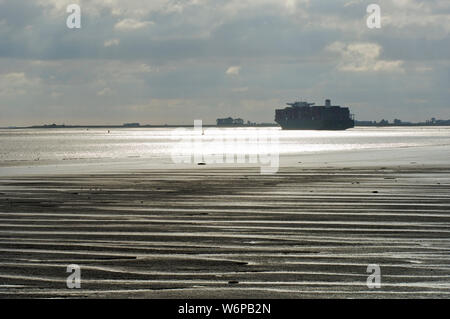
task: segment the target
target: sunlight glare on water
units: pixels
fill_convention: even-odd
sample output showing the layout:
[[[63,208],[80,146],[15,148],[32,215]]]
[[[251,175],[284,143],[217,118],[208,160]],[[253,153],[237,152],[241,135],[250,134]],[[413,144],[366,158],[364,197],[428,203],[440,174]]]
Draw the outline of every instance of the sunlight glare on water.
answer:
[[[251,154],[266,149],[267,143],[273,143],[276,136],[277,150],[281,156],[291,156],[309,154],[326,154],[362,150],[376,150],[429,147],[450,147],[450,127],[418,127],[356,128],[344,131],[284,131],[278,128],[204,128],[203,133],[190,128],[141,128],[131,129],[127,128],[109,129],[0,129],[0,167],[52,164],[87,163],[126,161],[130,163],[137,160],[144,160],[148,162],[170,163],[172,152],[207,152],[211,153],[228,152]],[[199,147],[193,148],[191,141],[200,141]],[[255,140],[258,145],[254,148]]]

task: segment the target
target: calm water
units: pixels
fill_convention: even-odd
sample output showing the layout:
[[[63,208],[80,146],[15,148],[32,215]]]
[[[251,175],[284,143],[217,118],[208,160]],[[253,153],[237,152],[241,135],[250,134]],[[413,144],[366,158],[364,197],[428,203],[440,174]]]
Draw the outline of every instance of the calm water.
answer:
[[[2,173],[21,172],[27,169],[46,166],[56,168],[73,169],[90,166],[104,169],[115,166],[122,168],[148,167],[174,164],[173,154],[182,155],[200,153],[220,154],[235,153],[253,154],[260,152],[279,152],[282,166],[300,162],[313,164],[328,163],[384,161],[389,162],[418,160],[422,162],[447,162],[450,154],[450,127],[406,127],[404,128],[357,128],[345,131],[283,131],[277,128],[207,129],[200,131],[192,129],[111,129],[109,133],[107,129],[46,129],[0,130],[0,169]]]

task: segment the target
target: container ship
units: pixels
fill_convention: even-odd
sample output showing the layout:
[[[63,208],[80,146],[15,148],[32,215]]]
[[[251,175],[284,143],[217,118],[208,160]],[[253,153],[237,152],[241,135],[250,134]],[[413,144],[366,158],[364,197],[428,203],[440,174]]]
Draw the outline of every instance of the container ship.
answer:
[[[290,130],[343,130],[354,127],[354,116],[350,112],[349,108],[331,105],[331,100],[327,99],[324,106],[315,106],[314,103],[302,102],[286,103],[290,106],[275,111],[275,120],[283,129]]]

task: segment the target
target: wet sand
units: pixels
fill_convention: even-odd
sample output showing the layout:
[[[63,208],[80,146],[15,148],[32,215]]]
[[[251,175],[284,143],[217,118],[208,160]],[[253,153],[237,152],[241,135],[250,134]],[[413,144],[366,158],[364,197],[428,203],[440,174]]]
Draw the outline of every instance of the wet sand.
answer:
[[[260,175],[257,168],[210,168],[206,166],[193,169],[135,171],[130,173],[10,177],[0,178],[0,297],[38,297],[235,298],[450,298],[450,166],[410,166],[338,168],[282,168],[276,175]],[[82,278],[81,289],[67,289],[66,284],[66,267],[70,264],[81,265]],[[382,284],[381,289],[369,289],[366,284],[368,263],[381,266]]]

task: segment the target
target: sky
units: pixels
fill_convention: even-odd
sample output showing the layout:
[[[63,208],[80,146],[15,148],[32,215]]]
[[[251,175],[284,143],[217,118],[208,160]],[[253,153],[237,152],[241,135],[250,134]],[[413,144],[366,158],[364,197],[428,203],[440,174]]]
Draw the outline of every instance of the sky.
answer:
[[[255,122],[274,122],[274,109],[284,107],[287,102],[306,100],[321,105],[327,97],[335,104],[349,107],[358,120],[399,119],[413,121],[435,118],[450,119],[450,1],[446,0],[341,0],[79,0],[0,0],[0,126],[57,123],[74,124],[121,124],[127,122],[138,122],[142,124],[191,124],[197,118],[206,123],[215,123],[216,118],[232,116]],[[68,29],[66,7],[73,3],[81,5],[81,29]],[[381,9],[381,29],[367,28],[367,5],[377,3]]]

